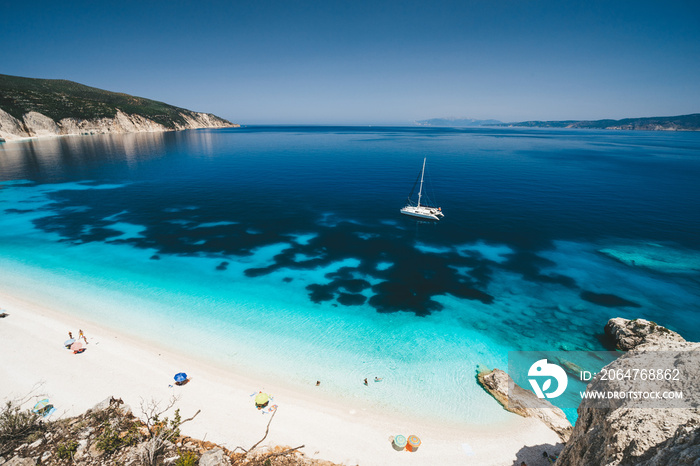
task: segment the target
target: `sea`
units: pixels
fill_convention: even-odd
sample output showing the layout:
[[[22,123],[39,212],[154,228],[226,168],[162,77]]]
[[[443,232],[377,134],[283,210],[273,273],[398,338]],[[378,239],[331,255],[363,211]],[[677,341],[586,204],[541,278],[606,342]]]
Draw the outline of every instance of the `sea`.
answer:
[[[678,332],[687,339],[700,342],[700,133],[502,128],[252,126],[162,133],[61,137],[0,144],[0,289],[75,316],[261,380],[280,381],[313,394],[315,389],[340,402],[447,424],[494,425],[512,417],[476,383],[478,369],[507,368],[510,351],[593,353],[612,349],[602,330],[610,317],[645,318]],[[426,162],[422,201],[441,207],[445,219],[427,223],[399,214],[412,190],[415,203],[424,158]],[[577,411],[568,406],[565,413],[574,422]]]

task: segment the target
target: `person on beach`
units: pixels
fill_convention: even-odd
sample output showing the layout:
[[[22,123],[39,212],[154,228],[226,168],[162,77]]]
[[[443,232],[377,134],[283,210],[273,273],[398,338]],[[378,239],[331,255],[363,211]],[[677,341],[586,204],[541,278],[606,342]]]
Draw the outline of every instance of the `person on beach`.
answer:
[[[367,386],[368,386],[368,381],[366,377],[364,380],[364,385]]]
[[[316,384],[316,386],[320,386],[320,381],[317,381]]]
[[[81,337],[84,340],[85,344],[89,344],[88,343],[82,330],[81,328],[79,331],[79,335],[78,339],[79,341]]]
[[[68,333],[69,335],[69,339],[73,339],[72,332],[69,331]]]

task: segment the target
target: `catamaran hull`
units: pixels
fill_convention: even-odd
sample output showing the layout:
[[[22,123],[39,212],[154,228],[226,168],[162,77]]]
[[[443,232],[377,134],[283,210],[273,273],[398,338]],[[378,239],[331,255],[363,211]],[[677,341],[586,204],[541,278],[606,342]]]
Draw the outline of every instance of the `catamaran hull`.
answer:
[[[407,205],[400,210],[400,213],[406,215],[422,219],[438,221],[444,216],[440,208],[427,205],[421,205],[422,190],[423,186],[426,158],[424,158],[423,165],[421,172],[420,183],[420,188],[418,194],[418,202],[414,206],[410,200],[413,190],[412,188]]]
[[[436,215],[431,213],[423,212],[410,211],[401,209],[399,213],[417,218],[429,220],[439,221],[443,215],[440,213]]]

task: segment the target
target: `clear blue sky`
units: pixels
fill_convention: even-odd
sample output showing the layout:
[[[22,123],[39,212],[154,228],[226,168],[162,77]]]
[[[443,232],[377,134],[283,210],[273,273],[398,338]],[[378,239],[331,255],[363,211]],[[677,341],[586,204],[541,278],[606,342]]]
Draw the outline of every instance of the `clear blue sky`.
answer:
[[[243,124],[270,123],[409,123],[417,119],[454,116],[515,121],[538,119],[590,119],[674,115],[700,112],[700,1],[583,0],[340,1],[268,0],[184,2],[142,0],[138,2],[26,1],[5,2],[0,19],[0,73],[31,77],[68,79],[95,87],[147,97],[199,111],[207,111]]]

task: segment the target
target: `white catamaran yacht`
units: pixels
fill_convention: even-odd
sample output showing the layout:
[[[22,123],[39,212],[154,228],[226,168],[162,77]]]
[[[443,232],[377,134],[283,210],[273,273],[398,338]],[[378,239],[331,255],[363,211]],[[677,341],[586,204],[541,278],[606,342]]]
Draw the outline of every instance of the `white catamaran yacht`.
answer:
[[[440,207],[434,207],[425,205],[421,205],[422,190],[424,179],[424,175],[426,159],[424,159],[420,180],[420,185],[417,205],[413,205],[410,198],[413,193],[413,189],[408,198],[407,205],[400,210],[402,214],[428,220],[439,220],[444,216]]]

